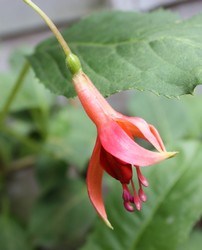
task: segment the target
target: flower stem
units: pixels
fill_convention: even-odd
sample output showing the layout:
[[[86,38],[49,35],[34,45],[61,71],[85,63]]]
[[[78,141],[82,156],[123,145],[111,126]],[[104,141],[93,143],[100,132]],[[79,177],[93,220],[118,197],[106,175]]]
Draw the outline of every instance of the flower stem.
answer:
[[[0,122],[2,122],[4,120],[7,113],[8,112],[11,105],[17,93],[20,88],[27,73],[29,68],[29,65],[27,61],[23,66],[21,71],[14,85],[14,87],[11,92],[6,101],[2,109],[0,116]]]
[[[71,51],[69,47],[61,34],[55,25],[47,15],[35,4],[30,0],[22,0],[26,3],[39,14],[49,27],[57,39],[61,46],[64,51],[65,55],[68,57],[71,53]]]

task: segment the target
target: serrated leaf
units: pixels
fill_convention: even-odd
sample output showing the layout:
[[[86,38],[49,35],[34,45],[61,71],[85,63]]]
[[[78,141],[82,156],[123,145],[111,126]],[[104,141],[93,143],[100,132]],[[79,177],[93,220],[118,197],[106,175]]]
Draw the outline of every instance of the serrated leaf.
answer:
[[[202,129],[201,131],[202,123],[201,109],[202,103],[202,95],[188,96],[184,96],[179,99],[170,99],[163,97],[156,96],[150,93],[137,92],[130,96],[128,107],[130,115],[135,116],[139,116],[143,118],[148,122],[154,125],[158,130],[162,136],[163,139],[168,143],[174,143],[181,139],[200,139],[202,136]]]
[[[82,250],[100,249],[119,250],[125,249],[130,250],[163,250],[177,249],[178,244],[182,243],[187,237],[193,225],[202,213],[202,202],[201,198],[202,192],[202,172],[201,165],[202,157],[201,152],[202,148],[201,143],[191,142],[185,142],[176,149],[181,153],[176,157],[161,164],[144,169],[144,173],[150,182],[150,186],[146,192],[148,196],[148,201],[143,205],[143,209],[139,212],[129,213],[123,208],[120,185],[118,191],[117,186],[113,187],[113,194],[109,194],[107,206],[109,218],[114,227],[114,231],[107,230],[105,225],[99,220],[94,230]]]
[[[1,230],[0,237],[0,249],[5,250],[31,250],[31,247],[29,248],[26,241],[26,235],[22,228],[12,219],[2,214],[0,216],[0,226]]]
[[[202,47],[201,43],[202,31],[202,14],[187,20],[180,20],[180,18],[171,12],[161,10],[150,13],[146,13],[122,12],[118,11],[97,13],[85,18],[65,31],[63,35],[68,42],[73,52],[77,54],[81,60],[84,71],[86,72],[100,90],[104,96],[108,96],[114,93],[129,89],[149,90],[162,95],[171,96],[177,96],[193,92],[194,87],[202,82]],[[70,97],[74,96],[75,92],[71,83],[71,76],[65,65],[65,57],[56,39],[49,39],[38,46],[34,54],[28,58],[37,76],[52,92]]]
[[[47,140],[46,148],[50,152],[58,159],[64,160],[70,164],[72,164],[80,168],[84,168],[87,162],[91,155],[95,140],[96,134],[95,127],[83,111],[80,106],[66,106],[51,118]]]
[[[35,246],[42,247],[52,247],[49,249],[63,249],[62,246],[65,246],[64,249],[70,249],[74,246],[78,246],[81,242],[86,232],[89,228],[94,220],[94,214],[92,214],[93,209],[88,199],[85,183],[83,181],[74,179],[68,179],[65,184],[61,183],[60,191],[52,192],[45,196],[41,197],[36,206],[33,210],[33,215],[30,222],[29,231],[30,235],[33,240]]]

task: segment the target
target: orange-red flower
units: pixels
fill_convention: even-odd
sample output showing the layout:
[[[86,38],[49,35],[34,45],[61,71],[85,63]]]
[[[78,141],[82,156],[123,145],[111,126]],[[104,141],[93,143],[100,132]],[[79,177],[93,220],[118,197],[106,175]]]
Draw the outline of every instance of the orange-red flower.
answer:
[[[87,185],[89,197],[93,205],[100,216],[111,229],[112,227],[107,217],[104,205],[102,194],[102,180],[103,172],[106,171],[109,175],[118,180],[119,180],[123,188],[123,192],[122,197],[125,208],[129,211],[134,211],[135,206],[137,210],[141,210],[141,201],[145,202],[147,198],[143,190],[142,186],[148,186],[148,181],[142,174],[139,167],[148,166],[157,163],[165,159],[173,156],[176,152],[166,152],[164,145],[158,132],[155,128],[144,120],[138,117],[127,117],[115,111],[108,103],[84,73],[81,71],[73,76],[73,82],[79,98],[87,114],[95,124],[97,128],[97,138],[91,159],[89,165],[87,173]],[[154,152],[144,148],[136,143],[136,138],[140,138],[146,140],[158,151]],[[137,174],[138,179],[139,191],[136,191],[135,185],[132,179],[133,175],[133,169],[135,169]],[[131,183],[131,189],[128,188]]]

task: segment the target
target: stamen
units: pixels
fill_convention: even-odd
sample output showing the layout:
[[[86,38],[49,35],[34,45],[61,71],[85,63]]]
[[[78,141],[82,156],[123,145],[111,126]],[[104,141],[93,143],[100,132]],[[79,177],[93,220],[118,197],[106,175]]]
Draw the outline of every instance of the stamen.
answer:
[[[146,202],[147,198],[147,197],[142,187],[142,183],[139,177],[138,178],[139,185],[139,189],[138,193],[139,197],[141,200],[141,201]],[[138,171],[139,171],[142,177],[142,175],[140,171],[139,166],[137,170]]]
[[[140,187],[140,188],[138,192],[139,198],[142,200],[140,201],[146,202],[147,198],[147,197],[141,186]]]
[[[141,210],[142,206],[141,200],[140,199],[138,195],[137,194],[133,180],[131,180],[132,187],[134,195],[133,202],[135,205],[137,210]]]
[[[129,190],[126,184],[122,184],[123,190],[123,192],[122,197],[124,201],[130,202],[132,198],[133,201],[133,196],[131,195]]]
[[[133,202],[133,196],[131,195],[129,190],[126,184],[122,184],[123,189],[123,193],[122,195],[124,206],[127,211],[132,212],[134,211],[134,208],[130,205],[131,199]]]
[[[148,187],[149,185],[148,181],[147,180],[142,174],[139,167],[138,166],[134,166],[136,167],[136,170],[138,178],[142,185],[145,185],[143,186]]]
[[[131,206],[129,202],[124,201],[124,206],[126,210],[130,212],[134,212],[134,207]]]

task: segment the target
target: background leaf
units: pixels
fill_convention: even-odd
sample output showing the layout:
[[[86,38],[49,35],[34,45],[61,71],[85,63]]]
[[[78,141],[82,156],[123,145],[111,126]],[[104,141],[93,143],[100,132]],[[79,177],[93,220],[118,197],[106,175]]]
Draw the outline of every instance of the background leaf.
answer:
[[[74,106],[67,106],[62,109],[54,115],[49,123],[49,128],[46,147],[48,151],[52,153],[56,158],[66,160],[70,164],[74,165],[81,169],[85,167],[90,157],[95,142],[96,132],[95,126],[93,124],[82,109],[80,105],[76,106],[76,102]]]
[[[1,230],[0,237],[0,249],[5,250],[31,250],[31,248],[28,248],[28,246],[26,240],[26,235],[25,233],[18,223],[16,222],[12,219],[2,214],[0,216],[0,226]]]
[[[34,75],[32,69],[29,69],[29,71],[25,78],[21,88],[17,94],[10,108],[10,111],[17,111],[26,110],[34,108],[48,109],[48,106],[52,103],[54,99],[54,95],[41,84],[39,82]],[[12,53],[10,60],[11,69],[7,71],[9,72],[0,73],[0,86],[1,90],[0,107],[0,112],[2,108],[14,86],[14,84],[22,67],[25,62],[24,56],[28,54],[28,51],[25,49],[20,49]]]
[[[53,191],[59,187],[60,187],[66,183],[67,173],[68,166],[66,162],[61,160],[57,160],[46,155],[47,156],[43,155],[39,157],[39,158],[36,165],[36,173],[37,181],[40,187],[40,193],[43,194]]]
[[[47,194],[43,195],[36,205],[34,209],[29,228],[29,232],[35,246],[42,247],[46,247],[49,249],[56,249],[53,247],[57,247],[57,249],[74,249],[83,242],[84,237],[86,233],[89,229],[96,215],[92,213],[93,209],[88,199],[85,183],[82,181],[74,178],[70,179],[66,178],[66,182],[62,181],[55,190],[49,191]]]
[[[202,245],[202,232],[198,230],[194,230],[191,234],[189,239],[183,244],[177,249],[179,250],[200,250]]]
[[[63,35],[68,42],[73,51],[80,57],[84,71],[88,74],[95,84],[106,97],[113,93],[128,89],[149,90],[156,93],[168,96],[177,96],[193,92],[194,87],[202,82],[202,47],[201,43],[202,31],[202,14],[187,20],[180,20],[180,18],[171,12],[161,10],[150,13],[146,13],[122,12],[118,11],[97,13],[81,20],[81,21],[64,31]],[[52,92],[70,97],[76,95],[70,80],[71,76],[65,65],[65,60],[63,52],[55,39],[52,38],[38,45],[34,54],[28,58],[37,76]]]
[[[107,206],[109,218],[115,229],[114,231],[107,230],[103,222],[98,221],[94,230],[82,250],[101,249],[115,249],[120,250],[124,249],[131,250],[159,250],[163,249],[168,250],[173,249],[177,249],[178,245],[186,239],[193,225],[202,213],[202,200],[199,198],[202,194],[202,174],[201,163],[202,159],[201,152],[202,148],[201,143],[191,142],[184,142],[174,149],[179,150],[180,154],[176,157],[161,164],[148,168],[144,168],[144,173],[150,182],[150,187],[146,192],[148,196],[148,201],[144,204],[142,212],[129,213],[123,209],[121,194],[121,188],[119,184],[119,190],[113,186],[113,193],[108,195],[108,201]]]
[[[156,96],[150,93],[142,92],[136,92],[135,94],[131,94],[128,105],[129,114],[132,116],[139,116],[143,118],[148,122],[154,125],[158,130],[162,136],[165,142],[170,144],[183,139],[202,139],[202,116],[200,115],[201,111],[202,103],[202,95],[188,96],[184,96],[179,99],[170,99],[163,97]]]

